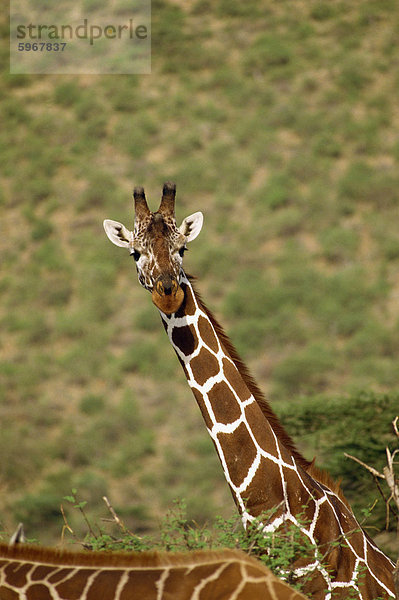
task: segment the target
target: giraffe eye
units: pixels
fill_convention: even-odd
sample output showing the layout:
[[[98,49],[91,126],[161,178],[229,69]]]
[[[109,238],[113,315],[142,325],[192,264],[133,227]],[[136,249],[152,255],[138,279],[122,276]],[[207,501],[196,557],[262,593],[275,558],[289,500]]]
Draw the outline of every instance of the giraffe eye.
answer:
[[[138,261],[141,255],[139,251],[135,250],[133,250],[133,252],[131,254],[136,262]]]
[[[184,246],[180,248],[179,251],[178,250],[180,256],[183,257],[185,252],[188,249],[186,248],[188,247]]]

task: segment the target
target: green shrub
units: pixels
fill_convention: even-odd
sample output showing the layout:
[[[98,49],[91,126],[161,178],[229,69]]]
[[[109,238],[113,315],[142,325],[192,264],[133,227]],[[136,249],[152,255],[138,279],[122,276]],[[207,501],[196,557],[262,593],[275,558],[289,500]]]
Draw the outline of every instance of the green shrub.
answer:
[[[350,165],[341,180],[338,189],[341,196],[368,202],[372,204],[377,209],[386,209],[393,206],[397,199],[397,191],[398,179],[396,174],[391,171],[383,172],[373,168],[364,162],[357,162]]]
[[[41,202],[46,199],[51,195],[53,191],[53,187],[51,181],[46,178],[40,178],[38,177],[26,183],[25,190],[25,198],[29,198],[29,202],[30,201],[34,203]]]
[[[80,410],[83,414],[88,415],[93,415],[97,414],[103,410],[105,406],[105,401],[103,397],[98,395],[92,394],[87,395],[83,396],[80,402]]]
[[[333,227],[321,233],[319,236],[323,250],[323,254],[327,260],[333,263],[339,263],[347,261],[354,261],[359,244],[359,236],[357,232],[353,230],[340,227]]]
[[[178,73],[185,70],[184,68],[185,62],[180,60],[182,56],[189,57],[192,52],[188,39],[184,31],[185,19],[185,14],[180,6],[168,4],[157,0],[152,6],[152,21],[151,25],[152,35],[152,49],[161,59],[160,63],[164,71],[171,73]]]
[[[119,112],[125,112],[130,115],[135,111],[139,110],[142,106],[143,101],[140,95],[136,93],[139,86],[139,82],[137,76],[131,75],[127,76],[123,75],[115,75],[111,78],[114,82],[117,77],[117,86],[113,83],[107,91],[107,96],[114,109]]]
[[[294,184],[291,178],[285,173],[278,173],[280,174],[273,175],[269,178],[266,185],[262,190],[262,203],[272,210],[280,209],[292,203],[295,198],[294,189]]]
[[[368,357],[395,356],[399,349],[397,341],[397,336],[392,336],[392,331],[376,320],[368,319],[363,325],[349,341],[347,347],[347,354],[350,359],[354,357],[361,358]],[[393,329],[396,331],[397,327]]]
[[[362,91],[371,81],[369,65],[365,64],[360,57],[356,57],[352,60],[349,60],[344,63],[339,77],[339,85],[344,89],[347,94],[356,94]]]
[[[35,219],[32,225],[32,231],[31,236],[33,241],[39,241],[44,240],[51,236],[54,232],[54,228],[51,222],[47,218],[46,220],[42,219]]]
[[[370,116],[362,120],[349,121],[345,129],[345,137],[344,142],[346,141],[347,145],[353,145],[355,153],[358,155],[367,156],[373,156],[381,144],[379,137],[383,125],[377,119]]]
[[[27,344],[40,344],[49,343],[51,336],[51,330],[48,324],[48,322],[44,315],[35,313],[30,315],[26,320],[25,329],[23,337]]]
[[[282,208],[271,217],[269,226],[271,233],[279,237],[286,238],[290,238],[298,234],[302,229],[306,220],[306,216],[302,208],[298,206],[287,206],[286,208]]]
[[[8,87],[13,88],[25,88],[31,85],[33,79],[36,79],[37,75],[20,74],[16,74],[4,73],[4,81],[6,82]]]
[[[59,521],[60,517],[59,506],[60,496],[55,491],[51,492],[43,490],[37,493],[28,493],[23,496],[14,503],[14,510],[15,518],[20,522],[29,524],[30,531],[35,528],[40,531],[44,522],[53,525]]]
[[[238,0],[220,0],[217,4],[217,8],[219,17],[226,18],[252,19],[258,15],[266,16],[271,11],[266,7],[262,7],[262,11],[259,6],[259,3],[253,0],[243,3]]]
[[[83,122],[102,112],[102,108],[99,99],[94,95],[87,91],[86,93],[82,93],[79,98],[75,103],[75,110],[76,116],[79,121]]]
[[[102,528],[97,532],[98,528],[93,525],[87,513],[87,502],[78,500],[75,489],[72,496],[64,498],[73,505],[74,510],[79,512],[86,529],[85,545],[94,550],[113,551],[117,550],[134,551],[146,551],[155,549],[163,551],[180,552],[192,551],[203,549],[238,548],[261,561],[277,576],[288,581],[292,587],[301,590],[308,579],[307,577],[298,578],[295,572],[297,561],[316,557],[322,564],[323,558],[320,552],[301,531],[301,526],[307,526],[306,507],[296,517],[298,524],[291,523],[287,520],[275,532],[265,532],[262,524],[271,520],[273,516],[273,511],[260,515],[244,531],[237,515],[228,519],[216,518],[211,526],[201,526],[187,517],[187,506],[185,501],[174,501],[174,506],[168,510],[161,522],[157,537],[140,536],[129,530],[120,518],[112,514],[113,529],[117,532],[109,533]],[[332,547],[344,542],[341,540],[332,541]],[[312,572],[308,575],[312,578]]]
[[[369,392],[357,392],[344,397],[318,396],[303,398],[295,402],[291,400],[278,404],[280,418],[289,431],[295,432],[296,439],[301,439],[308,457],[317,456],[317,466],[327,469],[333,477],[342,479],[342,487],[359,519],[361,518],[361,509],[372,505],[379,496],[377,488],[372,485],[371,476],[366,470],[344,456],[345,451],[381,471],[386,462],[385,445],[389,445],[392,450],[395,446],[395,439],[390,425],[397,412],[399,398],[395,393],[388,395]],[[369,524],[380,529],[385,526],[385,504],[380,501],[372,513]]]
[[[380,241],[380,246],[387,261],[395,261],[399,259],[399,241],[396,236],[392,236],[388,234],[384,234],[386,235]]]
[[[330,158],[337,158],[343,155],[343,145],[332,132],[324,133],[324,132],[315,137],[313,148],[313,152],[316,157],[319,156]]]
[[[47,275],[45,283],[43,281],[40,290],[40,299],[45,306],[56,307],[65,306],[71,299],[73,292],[73,288],[69,276],[69,270],[65,268],[65,270]]]
[[[29,113],[26,108],[21,102],[14,98],[12,100],[8,99],[3,101],[1,107],[1,111],[4,119],[8,122],[16,124],[20,124],[29,123],[30,117]]]
[[[79,99],[81,94],[81,89],[75,81],[64,81],[56,86],[54,93],[54,99],[55,103],[65,107],[69,107],[75,105]]]
[[[293,55],[291,47],[283,40],[281,36],[269,33],[261,33],[256,39],[249,50],[247,50],[244,56],[244,66],[251,71],[257,70],[262,71],[273,68],[275,69],[284,67],[290,64],[293,59]]]
[[[95,114],[90,116],[90,117],[85,124],[85,133],[84,135],[93,140],[97,138],[101,139],[106,137],[107,133],[107,128],[108,122],[106,116],[102,114]]]
[[[319,21],[323,21],[328,20],[334,17],[336,13],[335,7],[330,4],[327,4],[323,2],[315,2],[312,6],[310,13],[310,15],[314,20]]]

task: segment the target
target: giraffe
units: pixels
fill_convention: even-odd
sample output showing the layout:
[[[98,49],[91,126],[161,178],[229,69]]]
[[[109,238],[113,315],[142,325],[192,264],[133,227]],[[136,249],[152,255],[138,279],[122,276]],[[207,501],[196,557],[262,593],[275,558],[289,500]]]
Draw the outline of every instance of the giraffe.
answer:
[[[287,585],[260,562],[237,550],[211,551],[201,551],[182,553],[142,553],[68,552],[32,546],[0,544],[0,600],[7,600],[300,600],[304,600],[305,596]]]
[[[227,481],[245,527],[261,514],[270,514],[262,526],[265,532],[273,532],[290,522],[300,528],[304,537],[315,546],[314,554],[310,558],[300,557],[296,563],[295,573],[298,578],[306,578],[304,592],[316,600],[326,600],[352,597],[364,600],[394,598],[393,564],[361,528],[341,492],[331,479],[301,455],[258,388],[230,341],[193,286],[192,279],[184,272],[182,264],[186,245],[197,237],[203,225],[203,215],[199,212],[189,216],[177,227],[175,217],[175,184],[168,182],[164,184],[160,206],[156,212],[150,212],[142,186],[134,189],[135,218],[133,231],[128,230],[122,223],[106,219],[103,227],[111,242],[127,249],[134,259],[140,284],[151,293],[153,302],[158,309],[165,329],[184,371],[217,452]]]

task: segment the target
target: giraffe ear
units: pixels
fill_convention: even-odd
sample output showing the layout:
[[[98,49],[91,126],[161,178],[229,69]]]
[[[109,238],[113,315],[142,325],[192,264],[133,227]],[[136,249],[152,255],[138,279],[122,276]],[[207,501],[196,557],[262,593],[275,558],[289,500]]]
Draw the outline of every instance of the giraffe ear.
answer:
[[[203,215],[201,212],[197,212],[189,216],[184,219],[179,229],[180,233],[187,237],[186,241],[189,242],[193,240],[197,237],[201,230],[203,223]]]
[[[108,219],[104,220],[103,224],[106,234],[112,243],[120,247],[128,248],[133,238],[133,233],[128,230],[124,225],[118,222]]]

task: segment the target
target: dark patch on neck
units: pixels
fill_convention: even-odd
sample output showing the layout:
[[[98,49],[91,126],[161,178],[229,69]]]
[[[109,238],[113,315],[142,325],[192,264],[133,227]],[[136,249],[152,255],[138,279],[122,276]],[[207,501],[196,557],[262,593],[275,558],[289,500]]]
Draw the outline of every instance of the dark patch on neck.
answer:
[[[175,314],[176,317],[179,318],[189,315],[195,315],[196,307],[191,293],[189,293],[189,289],[185,283],[181,283],[181,287],[184,293],[184,299],[179,309]]]
[[[196,337],[194,328],[189,325],[178,327],[174,327],[172,333],[172,340],[175,345],[186,357],[192,354],[196,348],[198,344]]]

